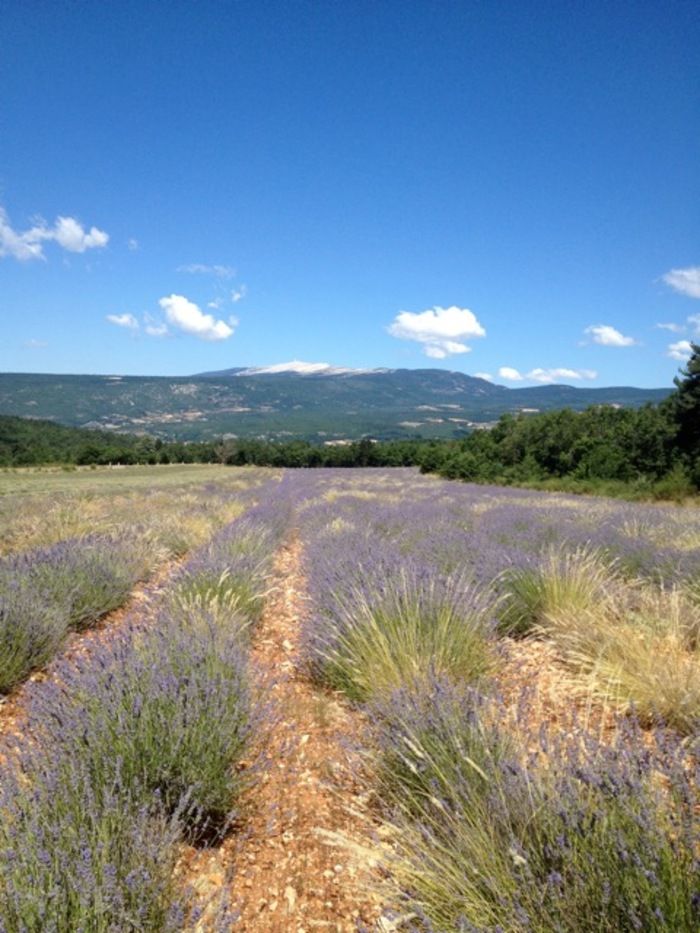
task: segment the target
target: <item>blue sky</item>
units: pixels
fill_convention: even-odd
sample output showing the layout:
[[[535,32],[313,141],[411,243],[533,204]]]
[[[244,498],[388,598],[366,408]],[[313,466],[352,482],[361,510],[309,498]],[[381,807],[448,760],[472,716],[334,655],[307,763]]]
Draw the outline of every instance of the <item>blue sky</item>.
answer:
[[[438,367],[485,374],[513,386],[553,380],[579,385],[669,385],[700,327],[700,15],[696,2],[380,2],[168,2],[0,2],[0,371],[185,375],[206,370],[299,360],[357,367]]]

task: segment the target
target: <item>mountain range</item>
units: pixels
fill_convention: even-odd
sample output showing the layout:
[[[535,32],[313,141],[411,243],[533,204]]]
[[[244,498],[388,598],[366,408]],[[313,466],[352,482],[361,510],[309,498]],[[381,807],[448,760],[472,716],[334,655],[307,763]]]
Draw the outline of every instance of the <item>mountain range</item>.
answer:
[[[184,377],[98,375],[0,374],[0,413],[50,420],[67,425],[148,434],[166,439],[201,440],[222,436],[259,437],[278,439],[296,437],[327,443],[368,436],[385,439],[400,437],[456,437],[497,420],[502,413],[532,412],[567,407],[580,410],[596,403],[633,407],[661,401],[672,389],[643,389],[631,387],[583,388],[555,384],[512,389],[459,372],[436,369],[385,369],[361,370],[295,361],[267,367],[242,367]]]

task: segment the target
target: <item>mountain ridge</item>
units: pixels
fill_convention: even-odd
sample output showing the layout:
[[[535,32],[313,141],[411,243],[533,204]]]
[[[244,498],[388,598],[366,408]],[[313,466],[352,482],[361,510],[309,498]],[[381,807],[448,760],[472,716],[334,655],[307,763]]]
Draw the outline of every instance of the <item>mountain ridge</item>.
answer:
[[[437,369],[389,369],[359,370],[293,361],[271,367],[239,367],[181,377],[0,373],[0,413],[45,419],[67,425],[152,435],[181,440],[201,440],[223,435],[275,439],[295,437],[325,442],[346,438],[370,437],[455,437],[492,422],[505,412],[540,411],[569,407],[580,410],[594,403],[637,407],[648,402],[658,402],[673,389],[641,389],[629,386],[581,388],[560,384],[510,388],[456,371]],[[281,368],[299,364],[305,371]]]

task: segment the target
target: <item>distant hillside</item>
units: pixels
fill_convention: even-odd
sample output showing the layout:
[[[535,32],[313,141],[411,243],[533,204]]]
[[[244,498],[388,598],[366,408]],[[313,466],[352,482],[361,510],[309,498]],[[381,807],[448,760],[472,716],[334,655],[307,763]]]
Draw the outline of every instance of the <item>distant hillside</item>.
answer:
[[[0,374],[0,410],[2,414],[44,419],[67,425],[122,432],[145,433],[166,439],[201,440],[225,435],[277,439],[298,437],[319,442],[370,435],[378,438],[421,437],[460,437],[474,425],[494,421],[504,412],[543,411],[564,407],[580,410],[592,404],[611,404],[634,407],[664,399],[672,389],[586,388],[552,385],[512,389],[461,373],[435,369],[359,370],[327,369],[304,371],[265,369],[235,369],[186,377],[149,377],[19,374]]]

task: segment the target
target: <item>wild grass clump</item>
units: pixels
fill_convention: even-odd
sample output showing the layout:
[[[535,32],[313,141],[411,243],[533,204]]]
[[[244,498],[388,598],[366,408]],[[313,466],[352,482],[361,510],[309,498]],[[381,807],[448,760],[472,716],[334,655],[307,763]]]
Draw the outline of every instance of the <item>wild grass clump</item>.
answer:
[[[404,683],[420,680],[430,671],[469,683],[476,683],[494,668],[493,633],[494,602],[485,591],[463,577],[453,577],[441,580],[431,575],[405,569],[386,581],[381,588],[355,586],[335,594],[328,613],[314,617],[311,650],[311,667],[316,679],[334,689],[342,690],[351,700],[362,702],[375,695],[390,691]]]
[[[581,729],[565,737],[504,728],[502,710],[445,682],[435,682],[423,696],[401,690],[376,710],[379,727],[378,769],[391,846],[385,858],[392,895],[412,921],[414,930],[590,933],[639,930],[689,933],[697,929],[700,918],[696,765],[687,747],[658,733],[653,749],[647,749],[633,724],[624,725],[609,748]]]
[[[610,591],[619,585],[614,566],[596,549],[582,545],[570,550],[562,546],[552,546],[544,552],[536,567],[507,569],[495,581],[496,588],[503,596],[499,609],[498,629],[502,633],[516,637],[529,634],[545,617],[564,611],[574,614],[587,609],[609,595]]]
[[[596,605],[573,611],[567,607],[545,613],[539,629],[557,644],[565,661],[584,681],[589,690],[616,704],[623,710],[632,708],[644,722],[662,722],[686,734],[694,734],[700,725],[700,607],[681,589],[661,590],[648,584],[629,585]]]
[[[239,566],[217,572],[221,564],[217,559],[207,561],[193,562],[184,569],[175,582],[171,594],[173,603],[186,606],[200,604],[234,605],[251,623],[259,620],[267,593],[269,568],[267,560],[256,561],[247,560],[244,567],[238,562]]]

